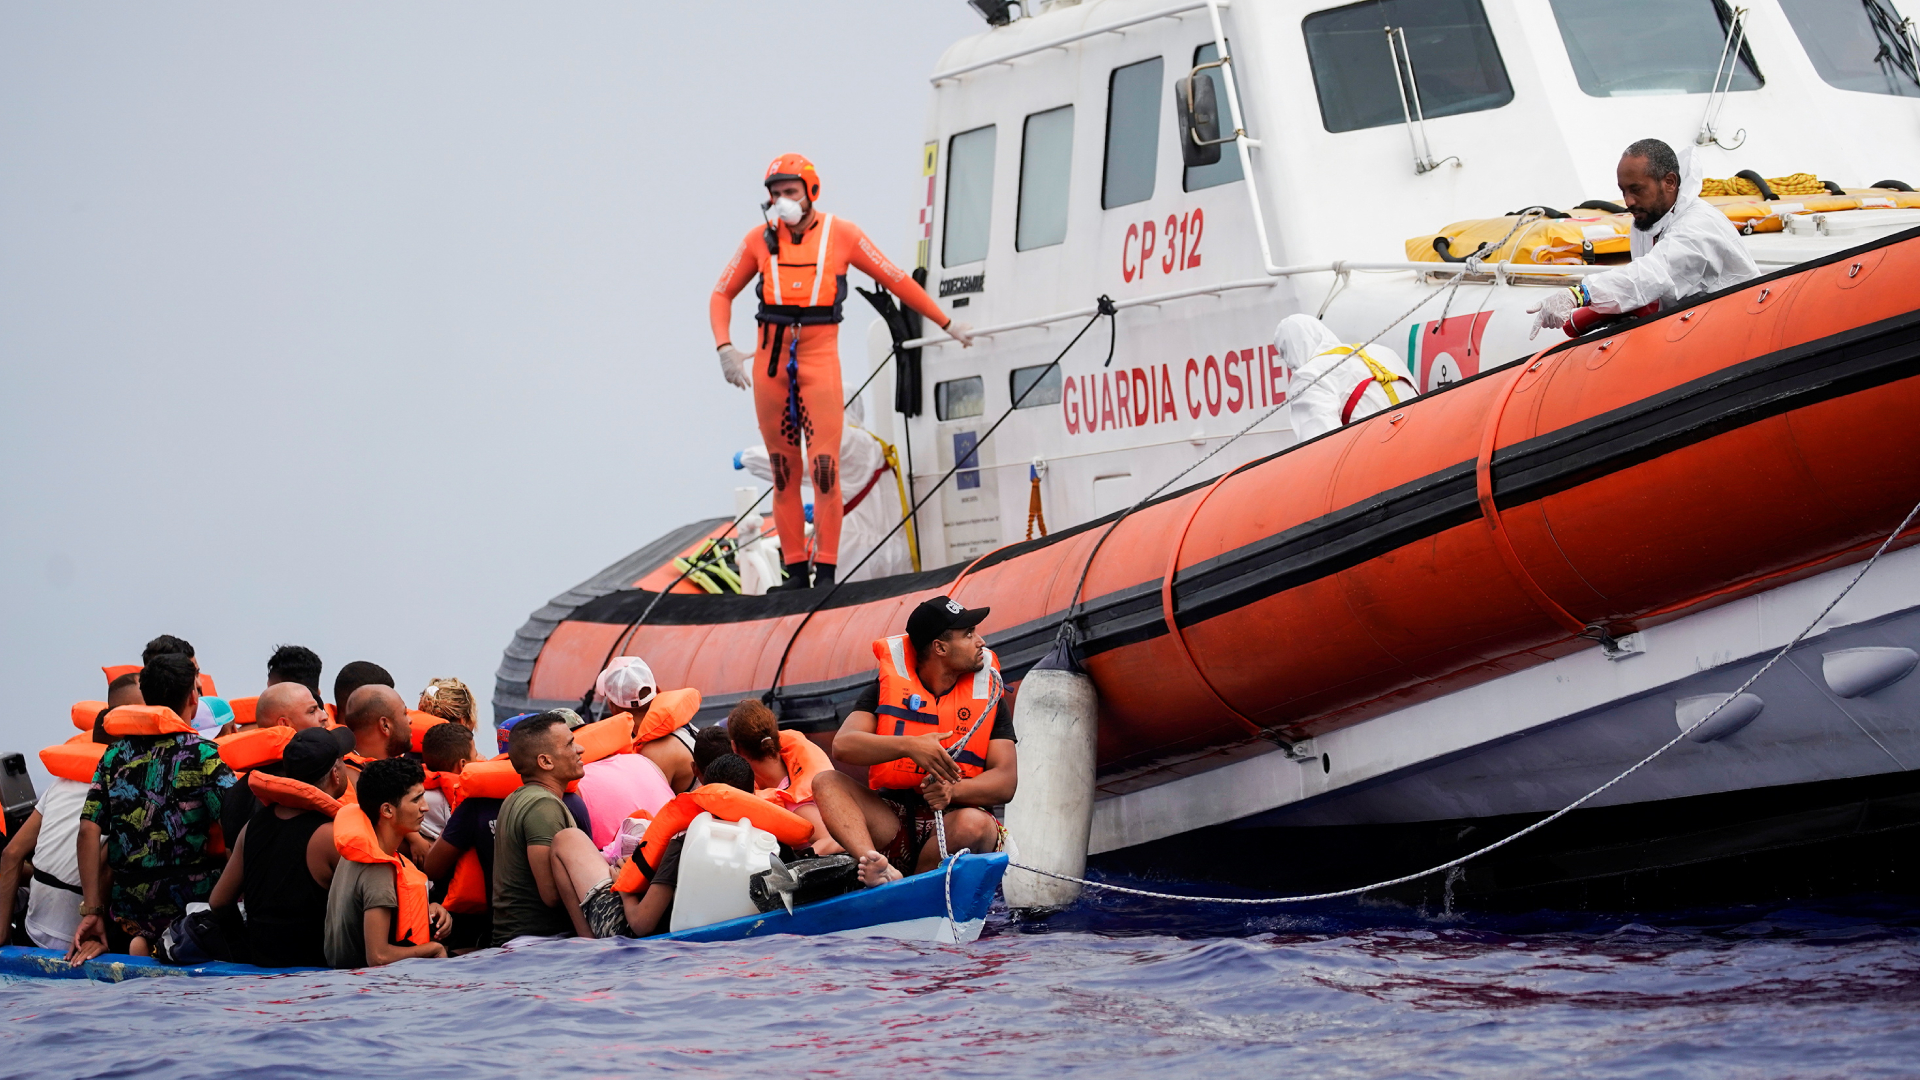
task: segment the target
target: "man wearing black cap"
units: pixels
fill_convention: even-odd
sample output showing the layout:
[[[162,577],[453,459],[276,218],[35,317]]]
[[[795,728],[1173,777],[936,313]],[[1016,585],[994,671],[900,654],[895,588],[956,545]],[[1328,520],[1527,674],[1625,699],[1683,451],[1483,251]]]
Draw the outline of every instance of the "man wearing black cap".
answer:
[[[1012,704],[1000,675],[998,661],[976,630],[991,609],[966,609],[950,598],[939,595],[920,604],[908,618],[907,633],[878,639],[873,646],[878,668],[876,683],[863,694],[835,736],[832,752],[841,763],[868,768],[865,788],[842,772],[827,773],[814,780],[814,796],[831,837],[859,861],[861,882],[870,886],[937,867],[941,853],[936,842],[934,814],[943,814],[948,852],[990,852],[998,849],[998,826],[990,809],[1011,800],[1018,780]]]
[[[232,855],[209,901],[216,910],[246,900],[246,935],[252,964],[264,967],[325,967],[324,926],[329,888],[340,857],[333,838],[333,813],[347,786],[342,756],[353,747],[352,734],[343,728],[312,728],[299,731],[285,748],[281,760],[255,770],[277,779],[251,784],[262,804],[236,838]]]

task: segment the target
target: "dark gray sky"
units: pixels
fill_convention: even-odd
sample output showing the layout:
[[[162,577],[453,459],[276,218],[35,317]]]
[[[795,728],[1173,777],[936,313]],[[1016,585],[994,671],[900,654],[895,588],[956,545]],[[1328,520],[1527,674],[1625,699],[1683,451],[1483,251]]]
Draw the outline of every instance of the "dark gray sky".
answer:
[[[457,675],[488,698],[500,651],[528,611],[682,521],[731,512],[731,452],[757,439],[748,398],[721,381],[707,328],[706,295],[732,247],[757,218],[758,176],[778,151],[807,152],[823,172],[823,205],[860,223],[899,261],[911,262],[930,71],[946,45],[983,27],[960,0],[760,3],[97,4],[0,2],[0,554],[1,749],[28,752],[68,737],[67,705],[104,695],[100,664],[137,662],[142,643],[161,631],[188,637],[226,694],[257,693],[276,643],[306,643],[327,661],[326,684],[348,659],[384,663],[410,697],[432,676]],[[862,365],[865,309],[849,321],[842,354]]]

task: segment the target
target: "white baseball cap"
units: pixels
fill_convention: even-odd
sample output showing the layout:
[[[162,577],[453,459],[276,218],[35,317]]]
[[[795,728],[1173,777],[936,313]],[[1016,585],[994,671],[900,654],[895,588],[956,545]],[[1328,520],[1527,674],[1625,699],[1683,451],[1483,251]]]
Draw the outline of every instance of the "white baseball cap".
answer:
[[[650,702],[657,693],[657,682],[649,666],[637,656],[622,656],[615,659],[596,679],[596,690],[601,699],[618,708],[631,709]]]

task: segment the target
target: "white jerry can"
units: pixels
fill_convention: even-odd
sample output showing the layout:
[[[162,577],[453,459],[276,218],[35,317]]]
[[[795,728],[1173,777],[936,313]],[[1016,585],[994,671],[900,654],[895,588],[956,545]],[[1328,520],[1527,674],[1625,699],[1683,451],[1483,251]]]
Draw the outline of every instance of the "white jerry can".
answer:
[[[704,811],[693,820],[685,834],[669,929],[674,932],[759,913],[749,894],[749,877],[771,867],[770,856],[778,852],[778,841],[773,835],[746,822],[725,822]]]

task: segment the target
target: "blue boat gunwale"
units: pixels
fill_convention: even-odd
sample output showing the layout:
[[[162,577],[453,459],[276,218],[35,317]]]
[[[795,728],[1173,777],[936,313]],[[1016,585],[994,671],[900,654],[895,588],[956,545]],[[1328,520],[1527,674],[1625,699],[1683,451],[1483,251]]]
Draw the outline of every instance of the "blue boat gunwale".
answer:
[[[801,936],[842,933],[908,920],[946,917],[947,866],[872,888],[863,889],[796,908],[792,913],[780,909],[643,939],[613,939],[629,946],[664,941],[699,943],[739,940],[784,934]],[[150,958],[108,953],[78,965],[68,965],[63,951],[19,946],[0,946],[0,975],[44,979],[79,979],[116,983],[145,978],[190,977],[282,976],[330,970],[322,968],[266,968],[245,964],[217,962],[175,967]],[[1010,861],[1005,853],[978,855],[957,855],[951,867],[953,919],[962,924],[986,918]]]

